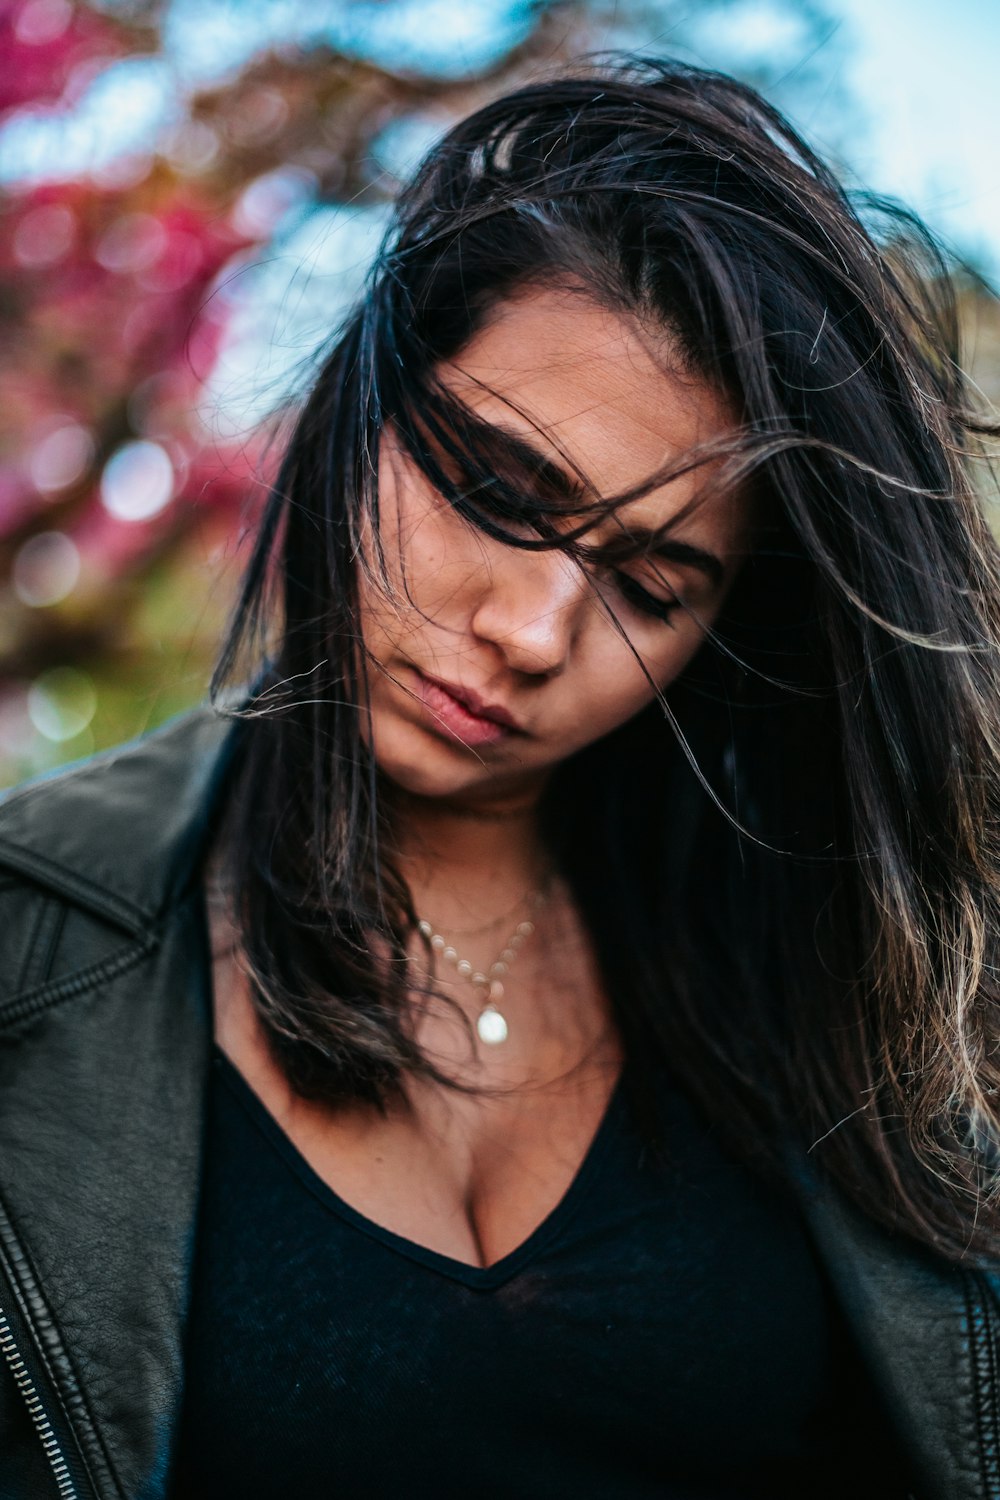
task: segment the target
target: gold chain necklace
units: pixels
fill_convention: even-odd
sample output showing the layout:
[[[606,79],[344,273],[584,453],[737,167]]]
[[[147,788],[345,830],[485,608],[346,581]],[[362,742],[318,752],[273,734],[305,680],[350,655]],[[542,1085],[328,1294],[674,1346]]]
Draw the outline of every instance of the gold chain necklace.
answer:
[[[485,999],[476,1021],[476,1030],[481,1041],[490,1047],[504,1042],[508,1035],[508,1023],[498,1007],[505,994],[504,979],[524,943],[535,932],[535,923],[528,918],[520,922],[508,938],[498,956],[485,971],[477,970],[424,918],[417,923],[419,933],[428,941],[433,952],[455,967],[459,977],[484,993]],[[529,908],[536,912],[546,901],[546,892],[544,888],[535,892],[528,900]]]

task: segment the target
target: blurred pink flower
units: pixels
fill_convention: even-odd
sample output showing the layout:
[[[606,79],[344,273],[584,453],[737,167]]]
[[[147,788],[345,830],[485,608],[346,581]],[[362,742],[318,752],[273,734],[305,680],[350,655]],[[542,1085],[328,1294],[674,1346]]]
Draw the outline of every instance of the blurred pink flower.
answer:
[[[69,82],[81,67],[110,61],[135,50],[125,28],[108,18],[67,0],[0,0],[0,55],[4,60],[0,75],[0,115],[29,103],[57,103]]]

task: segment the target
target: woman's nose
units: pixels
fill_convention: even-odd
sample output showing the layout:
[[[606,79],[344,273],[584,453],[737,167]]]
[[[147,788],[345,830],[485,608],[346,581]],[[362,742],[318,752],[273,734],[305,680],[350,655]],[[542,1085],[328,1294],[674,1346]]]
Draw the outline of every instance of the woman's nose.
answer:
[[[505,546],[501,556],[493,559],[482,595],[472,615],[472,633],[497,647],[511,670],[532,675],[554,676],[565,668],[579,624],[581,608],[590,604],[588,582],[580,565],[558,550],[533,552]]]

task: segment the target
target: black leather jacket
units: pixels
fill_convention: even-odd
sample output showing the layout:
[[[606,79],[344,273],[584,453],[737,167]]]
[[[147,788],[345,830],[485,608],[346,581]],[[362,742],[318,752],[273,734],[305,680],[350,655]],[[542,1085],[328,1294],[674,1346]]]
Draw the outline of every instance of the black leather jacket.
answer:
[[[233,749],[235,733],[209,711],[199,711],[136,744],[12,793],[0,805],[0,1445],[0,1495],[5,1500],[158,1500],[169,1493],[170,1460],[182,1381],[181,1345],[191,1265],[210,1042],[210,970],[200,868],[212,815]],[[800,1197],[819,1252],[828,1267],[910,1467],[917,1500],[1000,1500],[1000,1288],[995,1277],[973,1268],[951,1268],[862,1220],[802,1171]]]

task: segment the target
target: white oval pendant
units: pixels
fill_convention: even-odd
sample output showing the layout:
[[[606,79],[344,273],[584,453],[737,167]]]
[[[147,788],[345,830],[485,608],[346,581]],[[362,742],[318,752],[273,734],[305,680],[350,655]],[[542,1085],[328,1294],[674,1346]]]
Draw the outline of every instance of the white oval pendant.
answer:
[[[481,1012],[476,1023],[478,1034],[482,1042],[488,1045],[496,1045],[506,1040],[508,1033],[508,1028],[505,1019],[495,1007],[488,1005]]]

